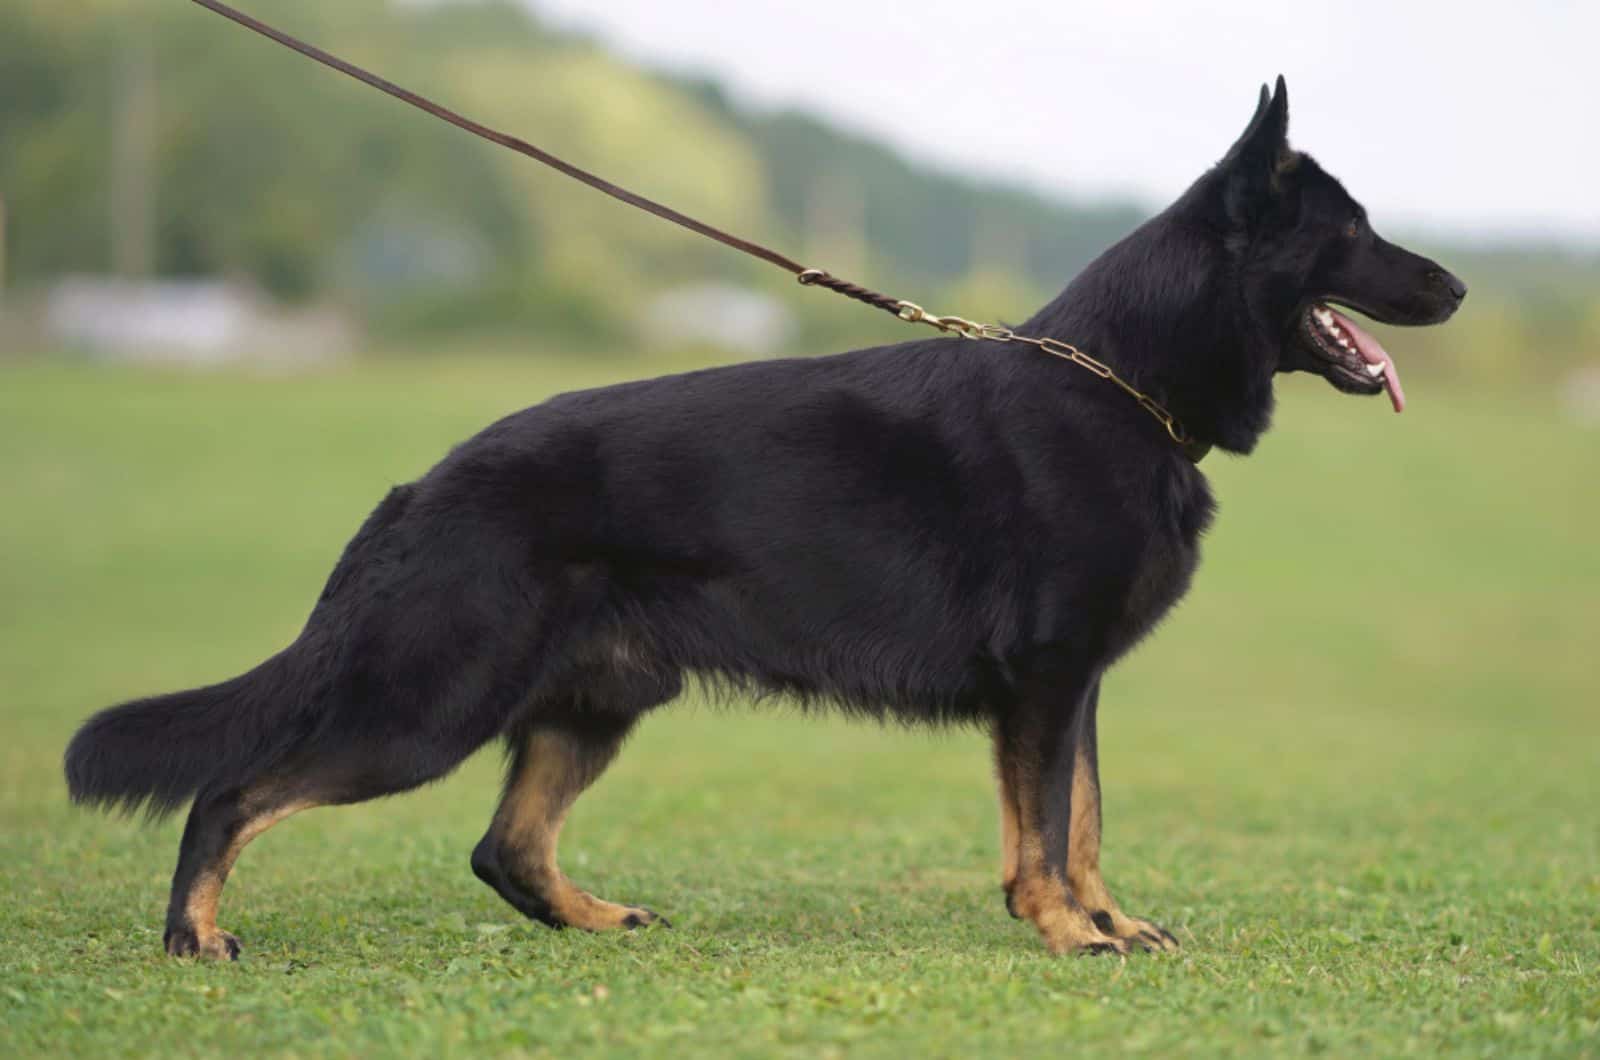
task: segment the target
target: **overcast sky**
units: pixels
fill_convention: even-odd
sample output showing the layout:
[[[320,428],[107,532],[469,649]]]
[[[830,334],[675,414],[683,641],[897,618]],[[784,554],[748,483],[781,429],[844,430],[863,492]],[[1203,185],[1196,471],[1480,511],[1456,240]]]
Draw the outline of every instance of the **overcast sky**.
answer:
[[[560,24],[590,30],[625,52],[655,65],[715,75],[748,102],[802,106],[955,169],[1007,177],[1052,193],[1084,198],[1131,197],[1152,205],[1171,198],[1223,152],[1250,116],[1259,84],[1282,72],[1290,84],[1292,141],[1341,177],[1381,227],[1486,237],[1534,234],[1600,247],[1600,7],[1590,0],[1524,0],[1514,3],[1360,0],[1315,4],[1286,0],[1072,2],[1068,0],[809,0],[805,3],[725,0],[527,0]]]

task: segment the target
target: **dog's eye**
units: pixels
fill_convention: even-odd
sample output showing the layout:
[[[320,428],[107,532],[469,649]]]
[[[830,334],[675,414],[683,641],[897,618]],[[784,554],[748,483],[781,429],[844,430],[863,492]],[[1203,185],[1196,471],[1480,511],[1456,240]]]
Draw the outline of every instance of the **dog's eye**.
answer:
[[[1358,217],[1350,220],[1345,227],[1344,234],[1347,238],[1353,239],[1360,236],[1362,220]]]

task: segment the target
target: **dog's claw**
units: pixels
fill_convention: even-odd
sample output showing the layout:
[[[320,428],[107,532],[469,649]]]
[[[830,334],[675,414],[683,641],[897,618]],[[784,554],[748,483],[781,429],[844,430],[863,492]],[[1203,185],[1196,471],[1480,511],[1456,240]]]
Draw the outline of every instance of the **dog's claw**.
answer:
[[[1100,942],[1092,942],[1080,948],[1079,954],[1089,956],[1096,956],[1104,954],[1112,954],[1126,957],[1129,951],[1127,943],[1117,939]]]
[[[671,929],[672,925],[670,921],[647,907],[637,907],[637,911],[629,913],[622,922],[622,926],[630,931],[643,927],[658,926]]]

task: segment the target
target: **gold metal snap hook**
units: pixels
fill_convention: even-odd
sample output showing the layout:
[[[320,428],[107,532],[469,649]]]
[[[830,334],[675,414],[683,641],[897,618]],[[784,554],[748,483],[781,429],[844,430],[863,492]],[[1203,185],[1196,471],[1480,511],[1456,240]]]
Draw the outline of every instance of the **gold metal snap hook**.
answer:
[[[965,338],[972,339],[981,337],[982,324],[957,316],[940,316],[931,318],[930,322],[942,330],[951,331]]]
[[[1013,334],[1007,329],[985,324],[954,315],[933,315],[916,303],[902,300],[896,303],[896,315],[905,322],[924,323],[943,331],[955,334],[968,339],[992,338],[1008,342]]]

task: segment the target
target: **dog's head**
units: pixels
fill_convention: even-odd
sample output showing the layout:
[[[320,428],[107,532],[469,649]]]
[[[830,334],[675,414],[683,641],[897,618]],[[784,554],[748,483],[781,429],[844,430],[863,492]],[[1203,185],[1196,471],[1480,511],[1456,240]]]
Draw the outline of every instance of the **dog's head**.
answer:
[[[1214,172],[1227,216],[1230,249],[1239,262],[1244,298],[1254,322],[1277,349],[1276,371],[1314,371],[1342,391],[1371,395],[1387,389],[1397,412],[1405,405],[1396,367],[1380,343],[1334,306],[1355,310],[1386,324],[1433,325],[1450,317],[1466,295],[1466,285],[1437,263],[1384,240],[1373,229],[1362,206],[1309,156],[1292,150],[1287,142],[1288,100],[1282,76],[1272,93],[1263,85],[1258,107],[1248,127]]]

